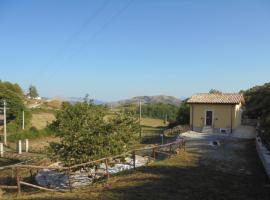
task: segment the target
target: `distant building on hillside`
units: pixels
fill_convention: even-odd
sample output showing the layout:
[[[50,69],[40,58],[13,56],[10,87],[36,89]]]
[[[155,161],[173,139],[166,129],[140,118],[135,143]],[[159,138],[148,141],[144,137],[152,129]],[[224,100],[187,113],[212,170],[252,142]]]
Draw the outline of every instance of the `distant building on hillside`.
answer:
[[[242,115],[242,106],[244,102],[243,94],[233,93],[225,93],[217,94],[204,93],[198,94],[193,96],[189,98],[187,102],[190,106],[190,125],[192,130],[194,131],[208,133],[218,132],[223,133],[231,133],[241,125]]]
[[[36,100],[42,100],[42,97],[38,97],[40,96],[36,97],[33,98],[28,95],[27,94],[27,99]]]

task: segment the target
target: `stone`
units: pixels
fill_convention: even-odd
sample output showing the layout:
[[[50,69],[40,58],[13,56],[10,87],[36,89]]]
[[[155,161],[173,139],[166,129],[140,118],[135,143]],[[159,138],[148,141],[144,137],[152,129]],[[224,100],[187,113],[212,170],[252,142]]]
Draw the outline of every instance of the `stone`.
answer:
[[[36,182],[41,186],[54,189],[63,190],[69,190],[69,182],[67,174],[56,170],[44,169],[39,171],[35,178]],[[97,169],[94,167],[90,168],[88,167],[82,168],[74,172],[70,177],[71,182],[73,188],[78,188],[84,186],[91,185],[94,181],[98,179],[103,178],[106,172],[106,167],[105,163],[101,163],[97,165]],[[124,163],[119,163],[122,161],[119,159],[114,159],[118,162],[115,161],[116,164],[111,164],[108,166],[108,170],[109,174],[116,174],[120,172],[133,169],[133,159],[130,157],[126,157]],[[146,166],[150,161],[148,157],[145,157],[136,155],[136,159],[135,161],[136,167]],[[50,167],[60,167],[64,165],[59,162],[50,165]]]

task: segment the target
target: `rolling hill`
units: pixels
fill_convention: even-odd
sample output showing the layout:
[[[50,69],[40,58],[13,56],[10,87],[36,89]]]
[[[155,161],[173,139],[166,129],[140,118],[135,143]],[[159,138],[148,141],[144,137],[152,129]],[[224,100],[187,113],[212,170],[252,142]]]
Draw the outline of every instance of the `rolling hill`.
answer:
[[[115,102],[109,103],[109,105],[117,107],[118,106],[130,104],[137,104],[141,101],[144,104],[154,104],[159,103],[175,105],[179,106],[180,105],[182,101],[179,99],[175,97],[171,96],[161,95],[157,95],[159,96],[140,96],[134,97],[130,99],[122,100]]]

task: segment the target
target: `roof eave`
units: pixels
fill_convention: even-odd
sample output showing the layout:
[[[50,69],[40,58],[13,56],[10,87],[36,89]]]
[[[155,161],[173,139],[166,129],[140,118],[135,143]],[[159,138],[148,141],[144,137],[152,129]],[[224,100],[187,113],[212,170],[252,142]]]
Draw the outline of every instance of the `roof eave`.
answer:
[[[187,104],[219,104],[232,105],[236,105],[241,103],[243,102],[233,103],[220,103],[206,102],[187,102]]]

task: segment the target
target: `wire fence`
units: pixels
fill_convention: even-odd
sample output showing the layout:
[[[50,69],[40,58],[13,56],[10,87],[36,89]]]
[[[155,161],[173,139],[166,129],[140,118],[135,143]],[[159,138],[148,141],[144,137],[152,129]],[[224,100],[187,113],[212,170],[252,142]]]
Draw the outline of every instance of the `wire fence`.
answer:
[[[1,177],[0,186],[1,189],[12,190],[17,190],[18,194],[20,194],[22,190],[26,190],[28,188],[37,189],[46,191],[61,192],[73,191],[74,189],[90,185],[96,182],[103,181],[107,181],[111,176],[121,172],[134,169],[145,166],[155,161],[165,159],[181,152],[181,150],[185,150],[185,139],[180,139],[174,142],[162,145],[157,145],[145,148],[137,149],[116,156],[103,158],[101,159],[70,166],[63,166],[59,163],[56,163],[49,166],[21,165],[17,165],[6,170],[6,177]]]

